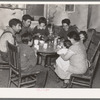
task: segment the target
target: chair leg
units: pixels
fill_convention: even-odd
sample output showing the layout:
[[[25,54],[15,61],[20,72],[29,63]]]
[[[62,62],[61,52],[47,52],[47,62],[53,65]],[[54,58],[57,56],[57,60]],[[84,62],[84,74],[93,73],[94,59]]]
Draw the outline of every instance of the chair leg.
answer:
[[[37,65],[39,65],[39,55],[37,55]]]
[[[10,68],[9,73],[8,85],[7,87],[11,87],[11,78],[12,72]]]
[[[69,83],[68,88],[72,88],[72,84],[73,86],[72,82],[74,79],[75,78],[71,77]]]
[[[47,67],[48,65],[48,58],[49,57],[45,56],[44,61],[44,66]]]
[[[21,85],[21,76],[19,76],[18,81],[18,86],[20,89]]]

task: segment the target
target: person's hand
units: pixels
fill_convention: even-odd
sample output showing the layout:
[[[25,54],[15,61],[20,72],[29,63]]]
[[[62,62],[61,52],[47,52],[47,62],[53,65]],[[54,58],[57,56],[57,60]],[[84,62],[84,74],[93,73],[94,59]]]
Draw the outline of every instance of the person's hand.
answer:
[[[58,47],[54,50],[57,52],[62,48],[60,46],[56,46]]]
[[[31,41],[28,41],[28,45],[31,46],[32,46],[33,42],[33,38]]]

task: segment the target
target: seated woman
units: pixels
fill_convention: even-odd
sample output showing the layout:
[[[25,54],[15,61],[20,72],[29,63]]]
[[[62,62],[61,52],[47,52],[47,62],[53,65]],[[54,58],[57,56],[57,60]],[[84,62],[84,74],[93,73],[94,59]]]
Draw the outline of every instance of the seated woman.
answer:
[[[40,17],[38,21],[39,24],[34,28],[32,34],[33,32],[33,37],[37,37],[38,36],[40,38],[44,38],[49,35],[48,31],[46,27],[47,23],[47,21],[45,17]]]
[[[87,31],[81,31],[79,32],[80,40],[84,43],[85,43],[88,37],[87,33],[85,32]]]
[[[69,59],[69,65],[67,70],[65,71],[63,71],[56,63],[55,70],[56,74],[62,79],[64,80],[64,83],[68,83],[71,75],[74,74],[82,74],[86,72],[88,67],[87,59],[86,50],[84,45],[80,40],[80,38],[78,32],[73,31],[69,33],[68,32],[68,36],[67,34],[69,40],[70,40],[72,44],[69,48],[66,54],[60,54],[61,58],[65,61],[68,61]]]

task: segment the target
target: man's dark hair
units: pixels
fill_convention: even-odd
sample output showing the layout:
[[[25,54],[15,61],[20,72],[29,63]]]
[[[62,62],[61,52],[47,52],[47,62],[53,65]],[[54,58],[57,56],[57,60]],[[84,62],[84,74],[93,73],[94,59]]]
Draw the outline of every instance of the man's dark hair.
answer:
[[[74,41],[80,41],[80,37],[78,32],[74,31],[69,32],[67,35],[69,38],[76,40]]]
[[[20,20],[15,18],[14,18],[9,21],[9,25],[11,28],[14,24],[15,27],[17,24],[22,24]]]
[[[33,21],[34,19],[34,17],[29,16],[31,15],[26,14],[24,16],[23,14],[22,20],[26,21],[27,20],[29,19]]]
[[[68,19],[63,19],[62,22],[62,24],[65,23],[69,26],[70,24],[70,20]]]
[[[47,25],[47,21],[45,17],[40,17],[38,21],[40,23],[38,24],[45,23],[43,24]]]

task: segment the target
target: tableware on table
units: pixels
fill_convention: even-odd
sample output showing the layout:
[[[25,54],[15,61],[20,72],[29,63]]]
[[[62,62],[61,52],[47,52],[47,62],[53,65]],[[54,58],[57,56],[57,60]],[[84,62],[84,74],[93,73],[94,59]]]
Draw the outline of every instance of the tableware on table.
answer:
[[[42,45],[44,44],[44,41],[42,40],[39,41],[41,46]]]
[[[34,40],[34,45],[38,45],[39,41],[40,40]]]
[[[47,43],[44,43],[43,48],[46,49],[47,49],[48,45]]]
[[[38,51],[39,49],[39,45],[34,45],[34,49],[35,47]]]

